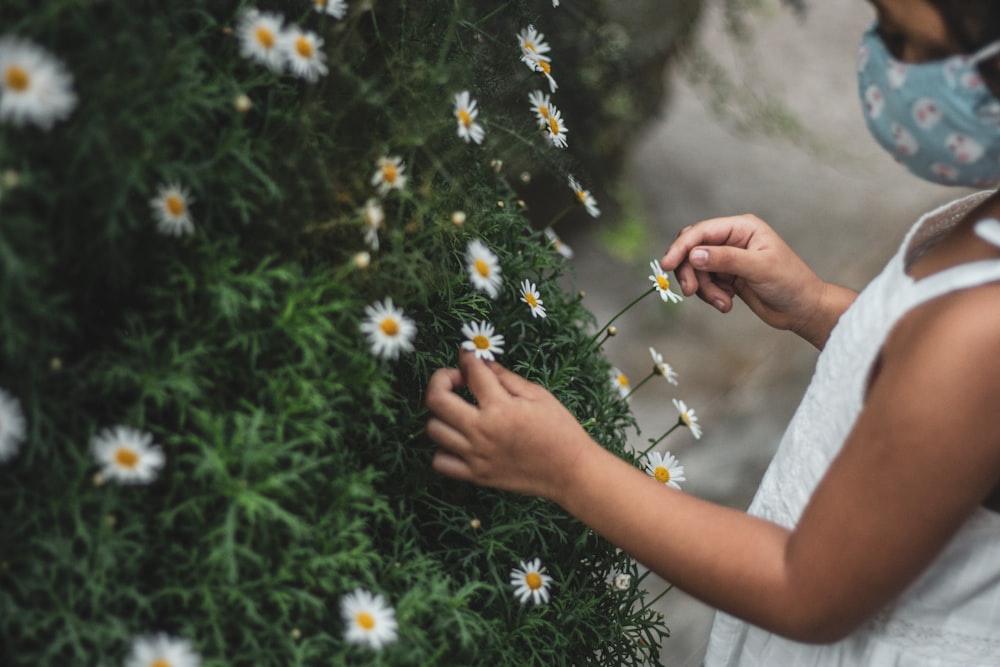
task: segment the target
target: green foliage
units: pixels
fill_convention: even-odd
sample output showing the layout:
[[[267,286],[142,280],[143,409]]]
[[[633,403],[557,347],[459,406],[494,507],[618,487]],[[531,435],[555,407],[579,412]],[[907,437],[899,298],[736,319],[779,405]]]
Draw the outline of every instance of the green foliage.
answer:
[[[463,322],[488,318],[507,337],[504,364],[551,389],[603,444],[622,457],[631,415],[608,381],[609,365],[591,341],[594,322],[577,295],[559,288],[565,261],[526,219],[526,208],[504,174],[513,165],[551,175],[561,186],[546,195],[564,208],[578,205],[564,181],[569,168],[587,164],[588,128],[603,117],[566,116],[573,132],[568,153],[549,148],[528,111],[527,93],[546,84],[519,61],[516,32],[531,22],[567,50],[560,85],[579,96],[628,64],[586,49],[606,37],[600,2],[511,2],[495,6],[454,0],[351,4],[343,21],[314,12],[310,2],[268,1],[259,6],[322,36],[329,73],[312,84],[243,59],[233,29],[245,3],[219,0],[162,3],[103,0],[4,0],[0,8],[2,31],[38,43],[67,65],[79,102],[71,116],[50,129],[0,124],[0,171],[8,172],[0,200],[0,386],[20,399],[29,434],[18,456],[0,467],[0,663],[7,665],[121,665],[135,636],[160,631],[191,640],[206,665],[624,665],[654,662],[666,629],[648,604],[635,563],[551,503],[460,484],[432,473],[422,391],[432,370],[455,363]],[[123,486],[99,477],[89,443],[98,432],[119,423],[149,432],[166,453],[166,465],[150,485]],[[356,587],[382,594],[396,610],[400,637],[380,652],[344,642],[338,600]],[[365,306],[390,296],[418,325],[414,351],[393,362],[375,358],[359,329]],[[387,195],[379,248],[364,267],[363,206],[375,193],[370,180],[380,155],[402,156],[409,184]],[[149,202],[166,183],[179,183],[193,195],[194,234],[177,237],[158,234]],[[493,301],[470,286],[462,254],[472,238],[482,239],[497,253],[506,279],[501,297]],[[507,580],[517,562],[538,556],[555,580],[550,605],[521,605]],[[452,97],[462,89],[479,100],[487,138],[483,147],[456,138]],[[538,283],[549,317],[533,319],[516,291],[521,278]],[[627,591],[608,586],[613,571],[632,575]],[[455,210],[466,212],[463,226],[451,222]],[[238,96],[247,95],[253,108],[238,109]]]

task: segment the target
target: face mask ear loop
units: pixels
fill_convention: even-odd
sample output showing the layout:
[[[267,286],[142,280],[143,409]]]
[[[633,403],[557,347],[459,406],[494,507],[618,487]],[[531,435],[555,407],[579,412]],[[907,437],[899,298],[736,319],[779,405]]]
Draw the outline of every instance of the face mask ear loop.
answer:
[[[986,46],[970,58],[970,63],[978,65],[978,64],[987,59],[1000,53],[1000,41],[996,41]]]

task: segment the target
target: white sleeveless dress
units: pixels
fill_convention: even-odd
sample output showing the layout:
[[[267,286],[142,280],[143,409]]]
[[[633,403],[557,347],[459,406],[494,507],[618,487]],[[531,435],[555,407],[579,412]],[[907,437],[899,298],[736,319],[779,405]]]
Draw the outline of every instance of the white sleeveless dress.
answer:
[[[979,507],[934,562],[902,595],[845,640],[823,646],[790,641],[719,612],[714,623],[705,662],[705,667],[1000,667],[1000,514]],[[748,511],[790,529],[795,526],[818,483],[839,452],[860,413],[869,372],[891,329],[902,316],[919,304],[951,292],[1000,280],[1000,260],[977,261],[957,266],[914,282],[906,273],[907,263],[992,193],[985,192],[961,199],[925,215],[910,231],[896,255],[860,295],[835,326],[819,359],[811,382],[780,443],[779,448]]]

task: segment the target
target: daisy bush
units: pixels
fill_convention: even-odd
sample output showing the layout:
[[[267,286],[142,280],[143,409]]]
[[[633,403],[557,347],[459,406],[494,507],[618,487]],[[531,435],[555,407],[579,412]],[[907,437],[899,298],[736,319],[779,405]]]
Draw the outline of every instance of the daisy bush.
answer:
[[[629,31],[629,21],[651,19],[604,1],[374,3],[352,0],[203,1],[160,3],[4,0],[0,5],[0,538],[0,665],[189,666],[344,665],[633,665],[654,663],[668,627],[650,605],[637,564],[549,502],[464,485],[432,473],[422,391],[435,368],[455,365],[462,346],[498,361],[553,391],[602,444],[642,468],[647,460],[624,449],[633,420],[594,338],[595,323],[573,281],[569,251],[552,227],[598,216],[619,149],[658,98],[664,60],[698,3],[678,3],[657,39]],[[661,458],[658,464],[677,482],[684,470]],[[519,42],[536,38],[534,61]],[[690,427],[695,413],[679,406]]]

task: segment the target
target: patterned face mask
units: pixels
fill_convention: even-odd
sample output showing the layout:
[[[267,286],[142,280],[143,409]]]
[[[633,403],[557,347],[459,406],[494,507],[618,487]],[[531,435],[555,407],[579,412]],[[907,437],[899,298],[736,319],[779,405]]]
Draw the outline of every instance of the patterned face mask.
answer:
[[[873,26],[864,35],[858,55],[858,83],[868,128],[875,139],[900,162],[918,177],[940,184],[984,188],[1000,186],[1000,102],[985,85],[976,64],[1000,51],[1000,43],[993,44],[972,55],[959,55],[936,61],[909,64],[898,61],[887,50]]]

